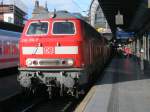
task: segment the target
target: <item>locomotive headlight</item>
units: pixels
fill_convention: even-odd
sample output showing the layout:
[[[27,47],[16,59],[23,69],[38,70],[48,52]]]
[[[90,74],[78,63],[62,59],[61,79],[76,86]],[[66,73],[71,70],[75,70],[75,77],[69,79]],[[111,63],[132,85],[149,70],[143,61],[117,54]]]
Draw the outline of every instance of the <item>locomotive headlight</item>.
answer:
[[[74,64],[74,60],[72,59],[68,59],[67,62],[68,66],[69,64],[70,66]]]
[[[32,61],[29,59],[26,60],[26,65],[28,66],[32,65]]]
[[[32,64],[33,62],[33,65],[38,65],[38,61],[37,60],[33,60]]]

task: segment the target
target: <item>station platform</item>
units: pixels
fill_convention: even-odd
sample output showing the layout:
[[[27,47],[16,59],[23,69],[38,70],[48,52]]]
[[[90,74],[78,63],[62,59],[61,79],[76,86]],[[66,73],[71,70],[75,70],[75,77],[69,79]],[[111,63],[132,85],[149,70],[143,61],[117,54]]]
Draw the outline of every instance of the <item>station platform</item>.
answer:
[[[75,112],[150,112],[150,71],[149,67],[144,71],[140,71],[140,65],[132,58],[114,58],[108,66],[104,71],[104,76],[103,78],[98,80],[98,82],[94,85],[86,96],[77,108],[76,108]]]

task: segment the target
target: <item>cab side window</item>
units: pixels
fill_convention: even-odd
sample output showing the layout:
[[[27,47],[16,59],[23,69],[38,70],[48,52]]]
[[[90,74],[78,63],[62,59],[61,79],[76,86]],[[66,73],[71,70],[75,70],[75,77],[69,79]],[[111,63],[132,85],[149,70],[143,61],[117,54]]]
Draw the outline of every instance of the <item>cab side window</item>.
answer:
[[[75,27],[73,22],[67,22],[63,21],[65,22],[54,22],[53,27],[53,34],[75,34]]]
[[[48,22],[34,22],[36,23],[31,23],[28,29],[27,34],[28,35],[36,35],[43,34],[47,34],[48,30]]]

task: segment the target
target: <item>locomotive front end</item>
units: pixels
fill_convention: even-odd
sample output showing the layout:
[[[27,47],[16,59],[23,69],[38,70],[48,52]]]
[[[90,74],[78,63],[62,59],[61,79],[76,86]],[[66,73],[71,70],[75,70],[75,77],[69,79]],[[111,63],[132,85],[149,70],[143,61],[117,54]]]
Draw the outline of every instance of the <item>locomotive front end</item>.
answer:
[[[78,22],[77,20],[63,20],[57,19],[59,20],[48,19],[50,20],[37,20],[29,21],[26,25],[19,43],[20,53],[20,68],[19,66],[20,73],[18,77],[18,81],[19,81],[21,86],[25,88],[29,88],[33,89],[38,86],[36,85],[42,84],[46,86],[49,93],[50,97],[52,96],[52,90],[58,88],[61,96],[65,92],[69,93],[67,94],[75,95],[76,93],[77,97],[79,92],[78,93],[79,86],[84,84],[88,81],[87,80],[84,74],[83,65],[84,67],[82,52],[82,40],[80,37],[80,30],[77,31],[78,25],[77,26]]]

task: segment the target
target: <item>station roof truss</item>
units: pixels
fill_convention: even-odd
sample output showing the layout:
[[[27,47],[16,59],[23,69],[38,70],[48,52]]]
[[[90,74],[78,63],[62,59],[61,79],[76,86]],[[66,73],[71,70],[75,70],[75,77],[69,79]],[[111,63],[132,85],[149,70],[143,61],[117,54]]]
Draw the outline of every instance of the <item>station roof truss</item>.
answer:
[[[148,7],[148,0],[98,0],[99,3],[102,8],[102,9],[107,20],[113,33],[115,34],[117,27],[119,27],[123,29],[125,31],[129,31],[138,33],[142,33],[150,29],[150,9]],[[115,22],[115,17],[117,14],[119,10],[122,15],[123,15],[124,24],[122,25],[116,25]]]

